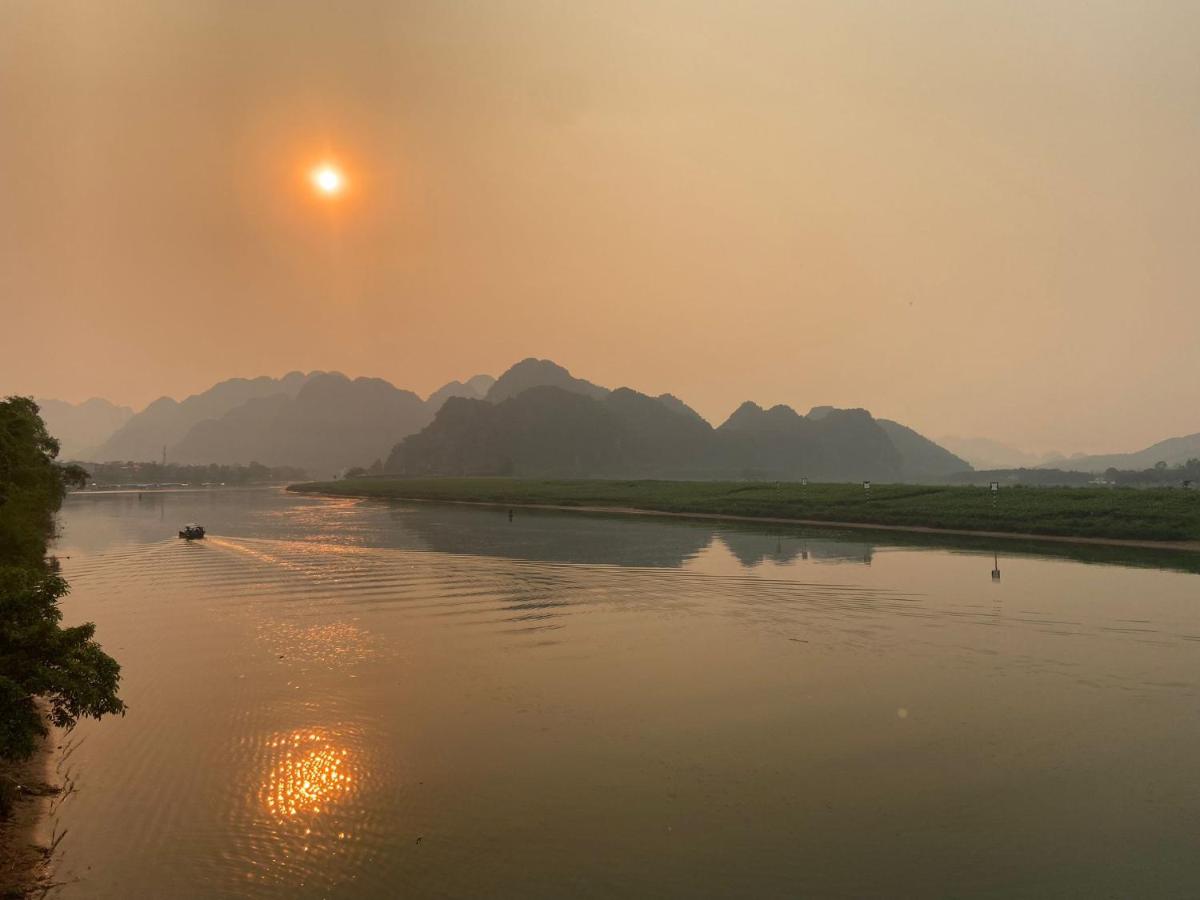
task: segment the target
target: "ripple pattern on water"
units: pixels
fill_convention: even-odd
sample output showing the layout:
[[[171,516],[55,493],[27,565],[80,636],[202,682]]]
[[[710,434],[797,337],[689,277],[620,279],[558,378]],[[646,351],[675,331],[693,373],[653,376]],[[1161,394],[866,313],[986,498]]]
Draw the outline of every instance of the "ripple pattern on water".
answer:
[[[124,897],[134,884],[159,897],[283,897],[712,895],[714,884],[745,895],[786,896],[805,878],[817,893],[871,894],[884,884],[850,850],[867,842],[902,894],[925,895],[949,885],[967,895],[982,884],[937,860],[971,857],[981,874],[1034,857],[1056,836],[1115,809],[1153,810],[1167,788],[1185,805],[1195,792],[1176,780],[1145,782],[1168,772],[1175,722],[1197,697],[1200,616],[1183,600],[1155,601],[1155,572],[1007,566],[1003,585],[974,581],[975,557],[815,545],[799,554],[741,533],[736,540],[670,531],[672,567],[565,561],[571,519],[560,520],[551,561],[523,554],[443,552],[394,535],[391,514],[350,502],[305,501],[253,513],[270,526],[231,528],[202,542],[113,540],[63,561],[75,593],[63,603],[69,620],[95,619],[101,640],[123,663],[129,714],[124,720],[79,726],[59,771],[79,787],[56,806],[64,897]],[[1051,861],[1077,874],[1098,861],[1083,840]],[[417,531],[439,546],[454,546],[435,510]],[[1187,858],[1160,829],[1156,853],[1172,866]],[[1134,757],[1158,760],[1138,781],[1120,777]],[[1134,813],[1123,836],[1154,832],[1155,819]],[[1092,772],[1063,768],[1083,747]],[[584,539],[616,531],[587,527]],[[520,538],[505,532],[506,553]]]

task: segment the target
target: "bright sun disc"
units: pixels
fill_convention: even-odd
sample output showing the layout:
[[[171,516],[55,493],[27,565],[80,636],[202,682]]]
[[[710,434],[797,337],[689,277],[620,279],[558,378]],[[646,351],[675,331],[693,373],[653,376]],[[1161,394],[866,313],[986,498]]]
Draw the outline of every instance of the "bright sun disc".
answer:
[[[344,182],[342,173],[333,166],[327,164],[317,167],[311,174],[311,179],[317,190],[326,195],[333,195],[338,193],[342,190]]]

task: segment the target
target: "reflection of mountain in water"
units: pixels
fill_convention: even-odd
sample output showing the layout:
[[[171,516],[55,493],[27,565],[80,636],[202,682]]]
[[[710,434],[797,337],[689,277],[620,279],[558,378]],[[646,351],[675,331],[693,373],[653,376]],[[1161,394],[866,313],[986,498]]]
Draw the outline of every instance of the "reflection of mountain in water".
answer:
[[[698,555],[717,539],[741,564],[749,568],[768,560],[781,565],[806,560],[871,565],[879,547],[937,549],[978,554],[1073,560],[1080,562],[1200,572],[1200,554],[1139,548],[900,532],[874,533],[831,529],[802,527],[755,527],[679,519],[655,519],[636,516],[598,515],[517,508],[510,523],[506,509],[470,506],[395,504],[389,510],[391,533],[372,535],[372,542],[387,546],[422,547],[445,553],[492,556],[535,561],[677,568]]]
[[[708,525],[681,521],[664,522],[632,517],[590,516],[518,509],[510,522],[507,511],[500,508],[431,506],[397,506],[390,512],[394,525],[413,534],[431,550],[448,553],[492,556],[535,561],[657,567],[678,567],[709,546],[715,531]]]
[[[983,555],[990,572],[993,555],[1050,559],[1200,573],[1200,553],[1157,549],[919,533],[854,531],[800,526],[758,525],[695,520],[516,509],[512,523],[503,508],[302,497],[272,489],[219,489],[70,495],[64,511],[65,536],[58,546],[96,553],[130,541],[172,544],[179,526],[192,520],[203,523],[212,537],[324,542],[353,546],[491,556],[524,560],[673,568],[681,566],[719,540],[742,565],[750,568],[768,560],[778,565],[808,560],[870,564],[879,548],[933,549]],[[75,529],[73,509],[86,510],[87,529]]]
[[[396,532],[409,535],[399,543],[416,544],[438,552],[492,556],[533,561],[678,568],[718,540],[747,568],[768,560],[782,564],[807,559],[870,564],[875,546],[865,541],[833,540],[794,533],[780,534],[744,529],[715,528],[708,523],[684,520],[659,520],[629,516],[590,516],[550,511],[518,509],[510,522],[507,511],[498,507],[396,506],[389,513]]]
[[[719,535],[720,539],[743,565],[748,567],[757,565],[765,561],[784,564],[799,560],[814,560],[870,564],[875,550],[875,545],[866,541],[834,540],[815,538],[792,532],[775,534],[760,532],[736,530],[722,530]]]

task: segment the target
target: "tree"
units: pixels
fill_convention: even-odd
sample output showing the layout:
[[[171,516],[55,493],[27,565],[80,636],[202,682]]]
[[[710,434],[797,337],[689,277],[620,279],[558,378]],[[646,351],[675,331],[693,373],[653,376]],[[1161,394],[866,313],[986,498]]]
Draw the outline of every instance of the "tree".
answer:
[[[10,397],[0,402],[0,757],[12,759],[29,755],[48,730],[46,722],[68,727],[81,717],[96,717],[125,711],[117,695],[120,666],[93,641],[94,626],[90,623],[63,629],[58,601],[69,589],[53,561],[46,559],[47,544],[55,535],[55,517],[69,486],[82,484],[88,476],[80,467],[57,465],[58,442],[48,434],[35,402],[30,398]]]
[[[79,718],[124,712],[124,705],[117,695],[120,666],[93,641],[95,626],[90,623],[63,629],[58,601],[69,589],[66,582],[48,565],[37,567],[0,566],[0,757],[11,759],[26,757],[36,748],[38,738],[47,733],[44,715],[58,727],[70,726]]]
[[[59,444],[47,433],[35,403],[30,398],[12,397],[0,402],[0,562],[34,563],[44,558],[47,540],[53,535],[54,515],[60,505],[68,484],[65,471],[54,463]]]

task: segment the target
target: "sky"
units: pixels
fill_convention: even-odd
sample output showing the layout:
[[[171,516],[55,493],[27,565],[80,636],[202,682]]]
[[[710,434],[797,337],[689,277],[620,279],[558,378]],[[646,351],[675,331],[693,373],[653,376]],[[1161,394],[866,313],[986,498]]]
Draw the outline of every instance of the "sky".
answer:
[[[1200,431],[1200,4],[1184,2],[701,2],[404,2],[7,0],[0,35],[0,391],[79,401],[95,395],[139,407],[161,395],[184,397],[224,378],[317,369],[382,377],[424,395],[452,379],[500,371],[525,356],[550,357],[595,383],[677,394],[717,423],[741,403],[861,406],[932,435],[983,435],[1031,449],[1095,452],[1135,449],[1165,437]],[[325,160],[345,172],[345,192],[319,197],[307,174]]]

